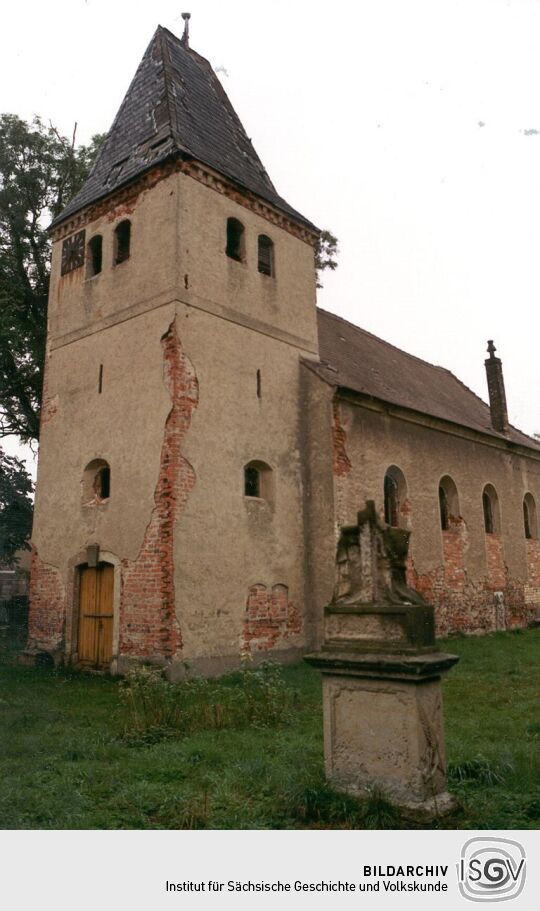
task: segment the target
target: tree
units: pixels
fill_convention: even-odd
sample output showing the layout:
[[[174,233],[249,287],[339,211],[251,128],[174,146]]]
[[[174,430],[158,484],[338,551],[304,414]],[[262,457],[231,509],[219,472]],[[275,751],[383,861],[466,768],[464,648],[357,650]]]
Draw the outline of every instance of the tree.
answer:
[[[317,288],[323,288],[320,279],[320,272],[326,269],[333,271],[337,268],[338,243],[338,239],[328,230],[322,230],[319,236],[315,252],[315,264],[317,280]]]
[[[86,178],[104,137],[96,135],[88,146],[75,146],[75,130],[71,141],[64,137],[52,126],[48,127],[37,117],[30,125],[13,114],[0,115],[0,437],[15,434],[24,442],[37,440],[39,433],[39,414],[41,395],[47,319],[46,313],[49,282],[50,243],[47,231],[48,225],[80,187]]]
[[[95,136],[89,145],[75,147],[75,130],[70,141],[51,126],[47,127],[38,117],[30,125],[13,114],[0,115],[0,438],[16,434],[24,443],[38,440],[47,318],[50,248],[47,226],[82,185],[88,174],[104,136]],[[14,550],[22,546],[30,535],[32,511],[32,483],[21,461],[6,455],[0,447],[0,560],[11,561]]]
[[[0,447],[0,564],[12,565],[14,552],[19,549],[26,547],[31,528],[32,516],[32,483],[27,473],[23,462],[15,457],[6,455]]]

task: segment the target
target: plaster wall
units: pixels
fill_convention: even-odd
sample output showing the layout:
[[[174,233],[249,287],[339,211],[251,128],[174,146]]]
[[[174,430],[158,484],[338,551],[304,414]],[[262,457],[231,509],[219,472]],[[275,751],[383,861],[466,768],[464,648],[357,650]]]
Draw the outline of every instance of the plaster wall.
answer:
[[[34,647],[75,649],[68,640],[76,605],[76,557],[92,542],[116,559],[122,593],[119,609],[118,660],[141,657],[191,662],[208,671],[238,664],[241,649],[290,653],[304,644],[304,470],[301,455],[300,398],[300,358],[317,351],[312,247],[248,209],[183,174],[176,172],[121,206],[115,206],[86,224],[86,242],[97,232],[103,235],[103,270],[88,280],[84,266],[60,278],[61,239],[54,244],[47,362],[33,540],[36,549],[30,639]],[[87,463],[99,457],[111,466],[111,495],[107,501],[84,506],[80,481]],[[244,497],[244,465],[251,460],[264,461],[272,470],[272,493],[268,500]],[[226,219],[233,215],[245,224],[246,263],[238,263],[225,256]],[[119,266],[112,266],[113,227],[126,216],[132,222],[130,258]],[[257,269],[257,234],[266,233],[275,243],[276,277],[261,275]],[[176,608],[173,621],[162,613],[150,633],[151,614],[165,589]],[[173,571],[165,551],[173,546]]]
[[[306,354],[317,354],[318,348],[315,296],[314,252],[310,244],[272,223],[230,196],[218,192],[180,172],[176,178],[178,182],[178,209],[179,245],[177,282],[180,299],[190,306],[196,307],[274,338],[279,338],[299,348]],[[239,262],[225,255],[227,220],[232,216],[244,225],[245,262]],[[259,234],[267,235],[274,244],[274,275],[270,277],[258,271],[257,247]]]
[[[153,504],[154,487],[158,475],[164,424],[171,405],[163,376],[163,358],[160,340],[174,317],[174,303],[79,339],[52,352],[47,365],[47,389],[49,400],[56,402],[55,414],[42,424],[33,533],[33,542],[42,560],[56,566],[64,575],[70,556],[90,543],[99,542],[102,547],[132,560],[136,557]],[[85,467],[94,459],[104,459],[111,468],[111,497],[100,505],[83,505],[82,477]],[[99,393],[99,365],[103,365],[102,389]]]
[[[53,241],[49,305],[49,337],[52,345],[70,340],[73,336],[130,317],[134,310],[156,306],[164,300],[173,298],[177,271],[177,174],[172,174],[156,183],[150,190],[143,190],[129,201],[100,207],[100,214],[89,222],[74,223],[73,230]],[[94,235],[102,235],[102,271],[97,275],[88,277],[88,262],[82,267],[61,276],[62,245],[64,237],[84,229],[86,246]],[[117,265],[113,265],[115,228],[124,218],[131,221],[130,258]]]
[[[196,370],[199,386],[199,402],[182,450],[197,479],[175,530],[175,563],[177,606],[184,643],[184,656],[190,659],[227,656],[238,660],[241,648],[245,647],[244,626],[247,619],[248,590],[255,585],[265,586],[269,592],[276,585],[287,587],[289,603],[298,611],[303,609],[304,590],[303,513],[302,507],[303,487],[299,419],[299,360],[296,348],[224,320],[217,327],[215,316],[178,304],[177,326],[182,342]],[[244,465],[253,460],[266,463],[272,471],[272,492],[268,500],[244,496]],[[275,647],[300,646],[304,641],[304,634],[298,626],[289,634],[284,625]],[[256,653],[260,644],[256,636],[251,646]],[[260,398],[257,394],[257,371],[260,371]]]

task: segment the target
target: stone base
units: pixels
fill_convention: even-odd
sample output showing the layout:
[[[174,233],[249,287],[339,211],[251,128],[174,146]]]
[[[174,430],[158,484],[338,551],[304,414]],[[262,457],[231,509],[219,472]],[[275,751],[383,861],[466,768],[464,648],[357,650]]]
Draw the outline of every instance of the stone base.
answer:
[[[435,797],[428,798],[423,801],[412,801],[396,800],[390,795],[380,790],[377,792],[406,817],[419,822],[427,822],[442,818],[458,811],[461,806],[459,800],[447,791],[443,791]],[[373,796],[373,790],[361,789],[350,787],[345,788],[332,780],[330,782],[335,789],[351,795],[361,800],[368,799]]]
[[[405,814],[419,819],[428,821],[449,815],[460,809],[460,802],[452,795],[446,791],[434,797],[430,798],[419,804],[414,803],[401,805],[398,807],[407,813]]]
[[[435,807],[445,808],[451,804],[446,785],[440,679],[374,679],[342,674],[333,675],[323,672],[323,702],[325,737],[325,767],[328,780],[340,789],[359,796],[379,791],[394,805],[416,811],[436,813]]]

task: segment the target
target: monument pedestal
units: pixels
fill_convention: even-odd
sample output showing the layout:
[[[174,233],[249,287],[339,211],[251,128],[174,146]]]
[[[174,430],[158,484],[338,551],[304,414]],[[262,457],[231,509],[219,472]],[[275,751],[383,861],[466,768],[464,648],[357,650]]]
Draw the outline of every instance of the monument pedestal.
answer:
[[[409,656],[349,653],[324,648],[319,654],[306,656],[307,661],[322,672],[325,757],[326,777],[336,787],[363,798],[378,790],[395,805],[432,816],[448,812],[455,804],[446,790],[446,781],[440,676],[457,662],[457,657],[437,653]]]
[[[322,672],[326,777],[335,787],[362,798],[378,791],[395,805],[432,818],[452,810],[456,801],[447,793],[442,708],[441,676],[459,660],[456,656],[440,653],[434,641],[434,609],[404,584],[409,532],[382,525],[371,502],[366,509],[358,515],[358,525],[342,529],[337,556],[337,578],[335,598],[325,609],[325,642],[320,652],[305,656],[306,661]]]

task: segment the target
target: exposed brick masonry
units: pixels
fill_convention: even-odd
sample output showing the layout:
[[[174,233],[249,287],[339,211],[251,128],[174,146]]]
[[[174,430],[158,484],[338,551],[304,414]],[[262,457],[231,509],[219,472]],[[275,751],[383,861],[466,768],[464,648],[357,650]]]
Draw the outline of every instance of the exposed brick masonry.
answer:
[[[343,477],[349,474],[352,468],[352,465],[346,451],[346,433],[341,423],[340,410],[339,402],[335,400],[333,403],[333,420],[332,429],[333,451],[333,472],[335,477]]]
[[[44,563],[38,555],[37,551],[33,548],[29,596],[30,601],[29,616],[29,633],[27,647],[28,651],[54,651],[63,645],[66,610],[66,600],[64,588],[59,571],[54,566]]]
[[[174,558],[174,525],[195,483],[195,472],[181,453],[182,442],[189,428],[193,411],[198,402],[198,383],[192,366],[182,350],[174,321],[163,338],[165,380],[171,396],[172,407],[167,419],[161,454],[160,470],[154,496],[155,506],[138,556],[135,561],[123,560],[120,624],[121,633],[119,652],[123,656],[173,658],[182,647],[182,638],[175,611]]]
[[[500,534],[485,534],[486,553],[488,574],[488,586],[495,591],[499,591],[505,588],[507,571],[505,566],[502,540]]]
[[[409,560],[408,581],[430,603],[435,605],[437,635],[461,632],[489,632],[501,627],[525,626],[532,619],[533,609],[526,596],[526,587],[523,582],[510,579],[505,563],[502,541],[499,535],[485,535],[487,570],[485,578],[473,582],[468,576],[465,566],[465,554],[468,543],[468,529],[463,519],[456,519],[449,530],[442,532],[443,563],[430,572],[421,574],[416,571],[413,560]],[[502,604],[498,605],[495,592],[502,592]]]
[[[540,541],[533,539],[527,539],[526,542],[528,579],[528,583],[525,589],[525,599],[527,604],[540,616]]]
[[[288,596],[288,588],[284,585],[274,585],[269,593],[266,585],[258,583],[249,588],[241,641],[241,648],[243,652],[259,651],[268,651],[286,642],[290,637],[300,633],[302,628],[301,618],[299,612],[290,602]]]

